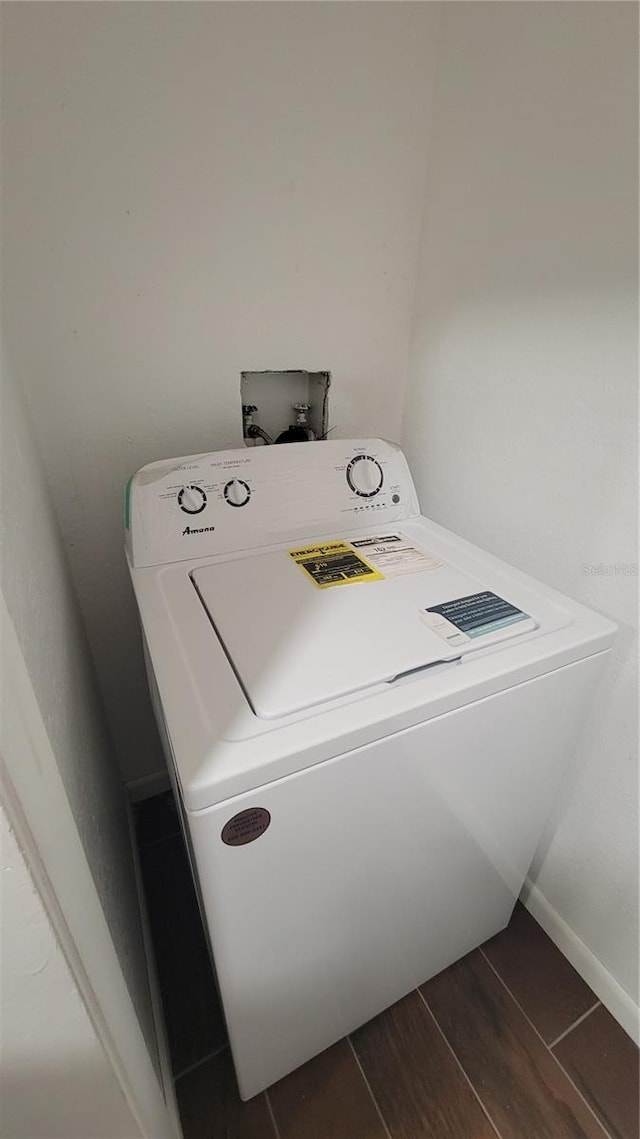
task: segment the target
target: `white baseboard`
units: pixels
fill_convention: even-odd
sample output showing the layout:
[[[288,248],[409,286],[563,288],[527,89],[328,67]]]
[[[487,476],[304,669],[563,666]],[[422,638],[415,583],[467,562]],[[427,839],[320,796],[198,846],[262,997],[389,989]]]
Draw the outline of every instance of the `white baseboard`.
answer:
[[[137,802],[165,792],[171,789],[170,779],[167,771],[163,770],[149,774],[127,782],[125,785],[131,802]]]
[[[527,879],[520,899],[558,948],[590,987],[598,998],[636,1044],[640,1044],[639,1006],[552,906],[534,883]]]

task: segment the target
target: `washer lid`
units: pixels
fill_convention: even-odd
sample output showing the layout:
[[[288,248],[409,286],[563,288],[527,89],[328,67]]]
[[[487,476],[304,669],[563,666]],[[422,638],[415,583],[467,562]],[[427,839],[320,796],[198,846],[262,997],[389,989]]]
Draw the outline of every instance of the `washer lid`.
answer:
[[[399,576],[386,576],[370,563],[360,570],[352,559],[359,555],[348,543],[328,543],[308,549],[320,551],[314,560],[283,550],[223,562],[195,569],[190,576],[254,712],[262,718],[280,717],[380,683],[393,681],[403,674],[457,658],[478,643],[458,632],[447,618],[446,605],[454,599],[480,595],[487,588],[477,580],[435,559],[424,559],[430,568],[410,567]],[[502,621],[499,628],[487,634],[494,640],[536,628],[536,622],[521,613],[521,623],[508,627]],[[339,569],[341,585],[335,584],[336,568],[342,552],[345,556]],[[427,611],[433,606],[445,608],[445,615]],[[323,558],[322,550],[330,551],[328,559]]]

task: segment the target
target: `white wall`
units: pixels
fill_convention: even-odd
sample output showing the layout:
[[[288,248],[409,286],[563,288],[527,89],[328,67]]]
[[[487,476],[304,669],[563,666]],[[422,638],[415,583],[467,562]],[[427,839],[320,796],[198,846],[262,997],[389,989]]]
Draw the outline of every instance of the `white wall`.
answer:
[[[2,594],[10,614],[51,746],[132,1001],[151,1054],[155,1053],[155,1040],[123,789],[97,693],[95,676],[52,505],[28,413],[5,352],[2,356],[0,438],[2,461]],[[61,849],[69,835],[61,834]]]
[[[637,558],[637,6],[629,4],[459,4],[445,5],[429,152],[429,169],[403,440],[426,514],[621,623],[618,642],[557,809],[538,852],[533,874],[543,898],[636,1002],[638,993],[637,884],[638,844],[637,730],[634,628],[637,616],[637,578],[621,572],[588,572],[590,566],[623,564],[631,575]]]
[[[299,368],[332,371],[330,418],[337,436],[364,433],[399,436],[420,220],[436,4],[4,4],[5,304],[9,337],[32,410],[124,773],[128,779],[156,769],[161,762],[142,673],[136,617],[122,556],[121,506],[123,482],[138,466],[158,458],[241,444],[240,371]]]
[[[3,1135],[12,1139],[107,1139],[134,1139],[142,1134],[134,1120],[92,1024],[5,815],[0,808],[1,892],[2,900],[0,934],[2,953],[0,1004],[2,1027],[2,1062],[0,1074],[0,1128]]]

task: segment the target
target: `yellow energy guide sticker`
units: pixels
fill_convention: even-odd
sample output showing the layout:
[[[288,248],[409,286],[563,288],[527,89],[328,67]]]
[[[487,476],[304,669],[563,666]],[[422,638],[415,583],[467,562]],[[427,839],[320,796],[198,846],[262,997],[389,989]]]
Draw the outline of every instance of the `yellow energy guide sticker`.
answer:
[[[377,570],[349,545],[341,540],[328,543],[289,550],[289,555],[311,578],[317,587],[322,589],[352,583],[384,580],[384,575]]]

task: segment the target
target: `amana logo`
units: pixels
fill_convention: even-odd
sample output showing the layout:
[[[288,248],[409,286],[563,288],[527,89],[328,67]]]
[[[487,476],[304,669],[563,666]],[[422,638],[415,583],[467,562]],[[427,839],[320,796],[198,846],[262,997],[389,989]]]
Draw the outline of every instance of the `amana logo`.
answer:
[[[210,526],[199,528],[191,528],[188,524],[182,532],[183,536],[188,535],[199,534],[216,530],[215,529],[215,526]]]

